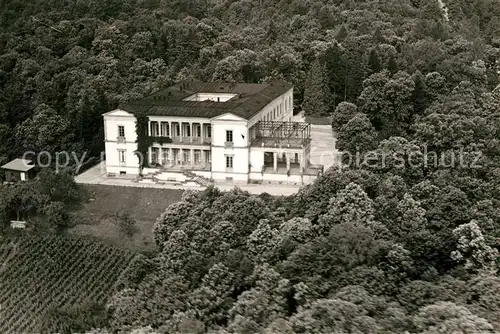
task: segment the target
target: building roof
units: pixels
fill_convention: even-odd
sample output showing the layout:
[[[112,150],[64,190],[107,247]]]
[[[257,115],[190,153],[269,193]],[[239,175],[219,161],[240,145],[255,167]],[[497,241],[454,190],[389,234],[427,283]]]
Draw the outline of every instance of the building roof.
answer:
[[[28,171],[35,167],[35,166],[30,160],[22,159],[14,159],[8,163],[0,167],[0,168],[10,170],[24,172]]]
[[[138,112],[143,112],[150,116],[171,116],[194,117],[211,118],[219,116],[226,113],[231,113],[246,119],[250,119],[253,116],[273,100],[294,87],[290,84],[283,81],[262,84],[244,83],[210,82],[203,82],[191,80],[185,80],[174,85],[143,98],[128,102],[119,106],[120,109],[133,113]],[[197,93],[227,93],[238,94],[226,102],[196,101],[183,101],[185,98]]]

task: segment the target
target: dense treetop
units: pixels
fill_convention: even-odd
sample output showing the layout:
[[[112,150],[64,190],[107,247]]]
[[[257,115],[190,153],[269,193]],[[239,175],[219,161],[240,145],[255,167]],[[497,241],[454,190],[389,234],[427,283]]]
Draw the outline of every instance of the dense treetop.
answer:
[[[366,113],[376,129],[387,126],[386,122],[404,122],[416,112],[420,114],[436,94],[450,92],[460,81],[469,80],[477,88],[493,89],[498,83],[498,64],[500,40],[500,6],[496,0],[446,0],[447,16],[435,0],[373,1],[277,1],[263,0],[241,1],[116,0],[110,1],[11,1],[0,3],[0,162],[17,156],[26,149],[87,151],[96,156],[103,148],[102,113],[115,107],[119,102],[147,94],[176,80],[189,77],[205,80],[258,82],[281,78],[294,83],[296,107],[303,105],[306,113],[328,115],[342,101],[356,102],[360,99],[360,110]],[[388,73],[381,73],[364,83],[369,76],[387,68]],[[400,135],[408,130],[398,124],[396,129]],[[389,99],[382,103],[376,102],[378,98]],[[39,126],[43,123],[60,126]]]
[[[500,3],[495,0],[447,0],[445,12],[436,0],[328,1],[174,1],[3,1],[0,10],[0,160],[16,157],[24,150],[88,150],[95,155],[103,148],[101,114],[120,102],[149,93],[177,79],[192,77],[196,79],[257,82],[281,78],[294,83],[295,105],[312,115],[330,115],[340,152],[358,154],[363,164],[354,164],[347,153],[342,156],[343,165],[327,170],[316,182],[290,197],[254,196],[236,189],[223,194],[212,187],[203,192],[185,192],[181,201],[168,207],[155,224],[154,237],[160,251],[150,256],[138,256],[120,278],[107,305],[106,331],[129,333],[404,333],[491,333],[500,331],[500,279],[498,275],[500,240],[500,106],[499,69]],[[0,215],[35,214],[60,220],[68,204],[42,188],[31,199],[14,190],[0,202]],[[58,178],[47,174],[35,182],[59,183]],[[40,200],[45,210],[38,209],[35,200]]]

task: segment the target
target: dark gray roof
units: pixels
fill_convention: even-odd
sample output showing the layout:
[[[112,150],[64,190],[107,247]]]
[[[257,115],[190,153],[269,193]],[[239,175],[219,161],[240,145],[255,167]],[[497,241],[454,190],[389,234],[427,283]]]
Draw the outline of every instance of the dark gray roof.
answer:
[[[23,159],[14,159],[8,163],[0,167],[0,168],[10,170],[24,172],[28,171],[35,167],[33,163],[29,160]]]
[[[262,84],[242,83],[210,82],[203,82],[191,80],[187,80],[178,83],[165,89],[140,99],[131,101],[120,106],[119,108],[132,113],[139,112],[144,112],[149,116],[171,116],[194,117],[212,118],[227,113],[231,113],[246,119],[250,119],[254,115],[270,102],[292,88],[292,84],[282,81]],[[196,93],[232,93],[238,95],[225,102],[195,101],[183,101],[183,99]]]

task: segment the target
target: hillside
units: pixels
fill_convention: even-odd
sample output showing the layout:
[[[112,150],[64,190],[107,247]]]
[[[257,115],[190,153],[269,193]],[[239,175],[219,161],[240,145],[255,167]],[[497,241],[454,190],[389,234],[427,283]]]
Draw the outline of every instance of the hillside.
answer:
[[[63,312],[70,314],[72,310],[76,311],[89,305],[103,306],[109,296],[114,284],[121,272],[131,260],[133,254],[92,241],[79,238],[58,236],[25,236],[17,237],[0,237],[0,333],[30,333],[39,332],[43,329],[53,333],[62,330],[57,319],[57,314]]]
[[[363,89],[363,81],[385,69],[395,72],[426,74],[440,72],[444,84],[443,90],[450,90],[462,80],[474,81],[475,85],[491,89],[498,85],[499,25],[500,7],[498,0],[444,0],[447,12],[437,0],[336,1],[330,0],[232,0],[180,1],[176,0],[72,1],[30,1],[10,0],[0,3],[0,162],[17,157],[27,150],[54,152],[60,150],[75,150],[77,156],[98,156],[104,148],[102,119],[101,114],[115,108],[119,103],[149,94],[179,79],[194,78],[206,81],[264,82],[276,79],[284,79],[294,84],[294,106],[310,114],[329,115],[341,101],[355,102]]]
[[[104,147],[102,114],[131,99],[145,96],[177,80],[193,78],[205,81],[264,82],[282,78],[294,85],[294,106],[310,118],[329,116],[336,138],[335,149],[343,153],[340,166],[329,168],[316,182],[290,197],[255,196],[237,189],[223,193],[213,187],[201,192],[184,191],[180,202],[169,203],[175,196],[154,203],[170,204],[156,220],[152,230],[155,252],[136,256],[124,272],[131,255],[90,241],[57,237],[24,238],[2,244],[0,283],[0,332],[37,330],[82,332],[100,327],[112,332],[131,333],[291,334],[326,333],[399,334],[500,333],[500,1],[492,0],[84,0],[0,1],[0,163],[28,151],[72,151],[78,156],[99,156]],[[17,212],[32,218],[42,217],[55,233],[64,233],[72,203],[65,201],[69,176],[61,181],[49,174],[46,180],[15,187],[0,187],[0,222],[7,223]],[[125,201],[107,190],[101,200],[87,205],[80,211],[101,226],[112,225],[104,221],[118,209],[135,211],[137,221],[150,220],[158,208],[147,210],[154,197],[138,200],[124,192]],[[101,233],[88,224],[89,232]],[[52,192],[54,182],[61,190]],[[121,270],[120,282],[113,288]]]

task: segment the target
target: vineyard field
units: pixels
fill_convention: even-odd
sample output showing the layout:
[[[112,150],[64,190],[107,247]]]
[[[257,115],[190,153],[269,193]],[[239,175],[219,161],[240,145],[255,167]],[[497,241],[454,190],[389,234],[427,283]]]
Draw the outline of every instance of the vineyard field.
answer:
[[[114,284],[120,274],[127,266],[134,254],[118,248],[111,247],[89,239],[67,236],[47,236],[24,235],[16,237],[0,237],[0,333],[32,333],[39,332],[50,310],[71,308],[86,302],[102,304],[109,298]]]

